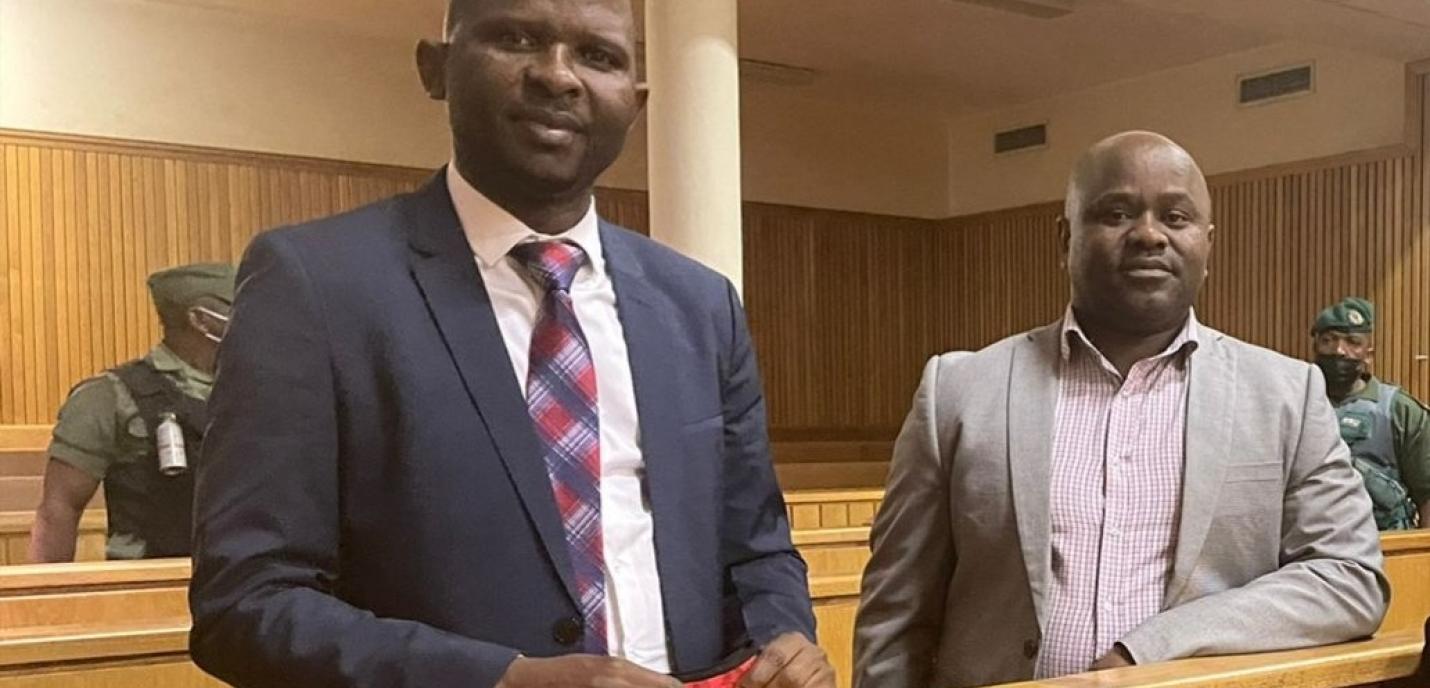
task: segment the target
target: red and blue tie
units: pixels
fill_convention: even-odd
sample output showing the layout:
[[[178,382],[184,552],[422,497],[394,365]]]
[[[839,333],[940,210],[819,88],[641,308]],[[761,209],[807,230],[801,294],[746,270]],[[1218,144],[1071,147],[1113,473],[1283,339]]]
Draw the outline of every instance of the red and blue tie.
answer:
[[[590,350],[574,310],[569,288],[586,257],[581,248],[564,240],[521,243],[509,252],[545,292],[531,339],[527,380],[527,405],[540,443],[565,532],[584,624],[584,650],[590,654],[607,655],[607,621],[600,491],[600,456],[596,374]]]

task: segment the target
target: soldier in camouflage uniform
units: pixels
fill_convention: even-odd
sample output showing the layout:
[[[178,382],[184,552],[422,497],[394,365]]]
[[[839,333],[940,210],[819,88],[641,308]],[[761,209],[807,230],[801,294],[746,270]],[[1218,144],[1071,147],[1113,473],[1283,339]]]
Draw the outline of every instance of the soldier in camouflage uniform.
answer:
[[[171,477],[159,471],[156,431],[164,415],[173,413],[182,430],[190,466],[198,459],[206,422],[205,407],[212,385],[216,349],[226,330],[234,289],[234,267],[224,264],[192,264],[155,272],[147,281],[163,330],[163,340],[141,358],[119,365],[77,385],[59,412],[50,447],[43,494],[30,544],[30,559],[34,562],[72,561],[80,516],[100,485],[104,486],[108,520],[107,559],[132,559],[189,555],[192,524],[193,471]]]
[[[1362,477],[1373,502],[1375,519],[1380,530],[1401,530],[1430,525],[1430,415],[1425,406],[1398,387],[1384,383],[1369,373],[1373,357],[1374,305],[1363,299],[1350,297],[1321,311],[1312,329],[1317,366],[1323,371],[1327,382],[1327,393],[1336,408],[1342,438],[1352,453],[1354,465]]]

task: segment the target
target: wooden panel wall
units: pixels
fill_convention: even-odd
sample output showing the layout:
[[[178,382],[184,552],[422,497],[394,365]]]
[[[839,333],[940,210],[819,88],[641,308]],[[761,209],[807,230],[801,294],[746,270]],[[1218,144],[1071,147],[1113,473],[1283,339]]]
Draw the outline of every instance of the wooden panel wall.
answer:
[[[975,348],[1055,318],[1066,302],[1067,288],[1057,267],[1056,217],[1036,208],[939,222],[747,203],[745,216],[746,300],[767,389],[773,435],[778,440],[851,440],[892,439],[905,414],[923,366],[931,355],[947,350]]]
[[[1418,357],[1430,354],[1430,218],[1425,201],[1427,190],[1424,156],[1407,154],[1378,160],[1288,170],[1273,176],[1214,184],[1213,193],[1218,223],[1211,276],[1202,300],[1200,315],[1206,322],[1240,338],[1301,358],[1311,355],[1310,325],[1316,313],[1327,304],[1352,294],[1373,299],[1378,312],[1376,372],[1384,378],[1404,385],[1420,399],[1430,398],[1430,362]]]
[[[143,351],[158,333],[142,287],[144,274],[163,265],[198,259],[234,260],[253,233],[270,226],[331,212],[419,184],[426,171],[215,151],[0,133],[0,321],[9,330],[0,340],[0,425],[49,423],[68,386],[88,374]],[[976,348],[1058,317],[1069,294],[1057,257],[1057,203],[937,221],[748,203],[745,209],[746,304],[767,387],[772,434],[776,440],[888,440],[896,434],[926,358],[943,350]],[[1381,315],[1377,371],[1425,399],[1430,393],[1430,325],[1430,180],[1421,150],[1246,172],[1212,181],[1218,228],[1211,277],[1198,311],[1205,322],[1247,340],[1301,358],[1309,353],[1308,325],[1318,308],[1342,295],[1359,294],[1377,301]],[[645,232],[649,217],[643,192],[600,190],[597,202],[604,217]]]
[[[1068,299],[1066,276],[1058,264],[1057,202],[933,222],[746,204],[746,298],[768,390],[774,439],[892,439],[901,423],[926,357],[942,351],[977,348],[1059,317]],[[1220,176],[1210,179],[1218,228],[1209,278],[1197,310],[1202,321],[1241,339],[1302,359],[1310,355],[1309,325],[1320,308],[1349,294],[1371,298],[1378,308],[1376,373],[1430,401],[1430,145],[1429,136],[1418,135],[1414,150],[1361,154]],[[1430,94],[1430,81],[1421,76],[1420,90]]]
[[[145,276],[159,268],[194,261],[236,261],[250,238],[261,229],[328,214],[412,187],[422,176],[410,170],[85,139],[0,133],[0,322],[7,334],[0,338],[0,424],[48,424],[69,388],[83,377],[145,351],[160,334],[145,287]]]
[[[1196,308],[1200,321],[1241,339],[1299,358],[1312,356],[1309,329],[1317,311],[1345,296],[1360,295],[1377,304],[1376,373],[1401,385],[1421,399],[1430,399],[1430,244],[1430,179],[1422,153],[1399,153],[1366,160],[1355,157],[1287,166],[1210,179],[1216,228],[1210,276]],[[966,272],[957,292],[935,307],[952,326],[938,342],[942,349],[981,347],[1006,335],[1057,318],[1068,299],[1065,274],[1057,264],[1057,219],[1062,213],[1061,203],[1046,204],[945,221],[940,233],[954,235],[963,242],[960,251],[940,251],[940,256],[957,257],[956,268]]]

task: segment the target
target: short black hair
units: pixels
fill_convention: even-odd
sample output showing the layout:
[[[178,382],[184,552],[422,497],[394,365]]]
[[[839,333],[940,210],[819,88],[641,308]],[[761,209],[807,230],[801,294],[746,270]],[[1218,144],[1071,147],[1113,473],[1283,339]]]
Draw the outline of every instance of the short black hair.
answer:
[[[471,3],[477,0],[449,0],[444,21],[443,32],[444,39],[451,39],[453,30],[465,17],[465,15]]]

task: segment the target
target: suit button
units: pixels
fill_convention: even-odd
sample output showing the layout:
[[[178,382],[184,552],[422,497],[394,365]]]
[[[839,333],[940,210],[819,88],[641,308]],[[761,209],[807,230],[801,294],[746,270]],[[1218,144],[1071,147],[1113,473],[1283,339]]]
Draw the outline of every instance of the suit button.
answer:
[[[557,621],[553,627],[553,637],[556,642],[565,646],[573,646],[582,640],[584,633],[583,623],[580,618],[570,617]]]
[[[1039,643],[1037,639],[1030,639],[1024,642],[1023,650],[1025,657],[1029,659],[1033,659],[1037,656],[1039,649]]]

